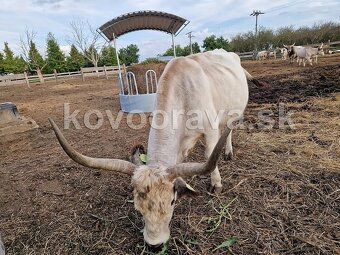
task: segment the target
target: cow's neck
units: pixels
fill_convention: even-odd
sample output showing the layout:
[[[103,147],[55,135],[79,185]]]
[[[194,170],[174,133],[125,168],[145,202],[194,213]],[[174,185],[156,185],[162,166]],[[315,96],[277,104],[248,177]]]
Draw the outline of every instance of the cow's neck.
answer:
[[[176,139],[176,134],[172,134],[163,129],[162,131],[153,129],[150,131],[148,149],[148,164],[155,165],[159,164],[167,167],[176,164],[178,161],[179,142],[177,138]]]
[[[167,96],[167,103],[159,104],[163,107],[158,107],[158,112],[162,112],[162,114],[166,114],[169,121],[167,125],[162,126],[163,120],[163,115],[155,114],[153,118],[153,126],[150,130],[148,145],[148,160],[149,164],[160,164],[164,166],[171,166],[181,161],[181,152],[180,150],[181,140],[185,131],[185,122],[182,116],[178,116],[177,114],[180,110],[175,109],[183,109],[183,107],[179,105],[168,103],[171,102],[180,102],[180,100],[169,100],[170,94],[172,94],[170,90]],[[160,128],[154,128],[156,127],[162,127]]]

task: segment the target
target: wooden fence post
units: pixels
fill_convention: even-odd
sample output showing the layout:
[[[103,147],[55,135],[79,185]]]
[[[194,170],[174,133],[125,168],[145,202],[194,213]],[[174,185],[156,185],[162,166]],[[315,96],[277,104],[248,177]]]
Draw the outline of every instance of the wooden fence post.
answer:
[[[27,86],[30,88],[30,86],[28,76],[26,70],[24,73]]]
[[[54,74],[56,82],[58,82],[58,78],[56,69],[54,69]]]

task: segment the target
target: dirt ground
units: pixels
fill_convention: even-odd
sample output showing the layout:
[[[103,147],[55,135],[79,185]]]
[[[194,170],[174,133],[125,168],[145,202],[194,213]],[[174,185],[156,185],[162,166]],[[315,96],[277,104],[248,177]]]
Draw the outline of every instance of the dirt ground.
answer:
[[[234,156],[232,161],[220,160],[219,165],[225,190],[218,196],[207,193],[209,178],[195,177],[187,180],[199,193],[198,197],[181,199],[177,203],[171,225],[171,239],[159,254],[330,254],[340,254],[340,113],[340,55],[323,56],[315,67],[302,67],[279,60],[249,61],[243,62],[243,66],[256,77],[270,85],[266,87],[257,87],[250,81],[250,100],[245,115],[244,127],[236,130],[233,137]],[[38,131],[23,135],[10,142],[0,141],[0,233],[9,254],[152,254],[145,245],[140,231],[143,227],[141,216],[134,208],[132,201],[132,190],[129,177],[122,174],[89,169],[76,164],[62,151],[46,118],[51,117],[63,128],[64,103],[69,105],[70,113],[79,110],[77,116],[80,126],[84,128],[84,113],[89,110],[99,110],[103,115],[103,124],[99,129],[77,128],[72,125],[62,132],[76,149],[89,156],[126,159],[133,145],[141,143],[147,145],[149,125],[138,130],[130,129],[125,113],[118,129],[112,129],[105,111],[110,110],[115,120],[119,110],[118,88],[116,80],[89,80],[83,83],[77,79],[56,83],[51,82],[43,85],[0,87],[0,102],[9,101],[16,103],[20,113],[35,120],[40,127]],[[199,142],[187,160],[203,162],[204,158],[204,144]],[[274,122],[259,122],[257,115],[262,110],[269,110],[268,115]],[[291,125],[286,121],[279,122],[278,114],[290,115]],[[90,118],[92,124],[97,123],[98,119]],[[230,247],[218,247],[223,243]]]

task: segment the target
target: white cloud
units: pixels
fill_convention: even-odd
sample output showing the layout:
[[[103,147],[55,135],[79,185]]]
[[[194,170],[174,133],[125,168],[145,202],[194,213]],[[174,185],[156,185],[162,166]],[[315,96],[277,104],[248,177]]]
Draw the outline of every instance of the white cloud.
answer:
[[[24,33],[25,27],[37,31],[37,41],[42,50],[46,42],[46,36],[49,31],[53,33],[65,50],[68,44],[65,38],[68,32],[69,23],[73,20],[87,20],[96,28],[111,19],[125,13],[140,10],[155,10],[168,12],[188,19],[190,23],[175,40],[183,46],[188,44],[188,38],[185,33],[193,30],[194,40],[201,45],[205,37],[213,34],[231,37],[236,34],[254,29],[255,19],[248,15],[255,9],[259,9],[267,13],[259,17],[259,25],[272,28],[276,28],[280,26],[293,25],[297,27],[303,25],[310,25],[321,20],[340,22],[340,0],[298,0],[294,1],[282,0],[275,1],[267,0],[238,1],[234,0],[174,0],[170,1],[160,0],[146,0],[142,1],[130,0],[122,1],[100,0],[95,1],[91,0],[1,0],[0,9],[0,49],[4,41],[8,41],[11,47],[19,50],[20,35]],[[163,52],[171,46],[171,37],[163,33],[142,31],[119,37],[118,44],[124,47],[132,42],[139,46],[141,56],[146,57],[153,56]]]
[[[68,56],[71,50],[71,45],[60,45],[60,46],[61,51],[66,55],[64,56]]]

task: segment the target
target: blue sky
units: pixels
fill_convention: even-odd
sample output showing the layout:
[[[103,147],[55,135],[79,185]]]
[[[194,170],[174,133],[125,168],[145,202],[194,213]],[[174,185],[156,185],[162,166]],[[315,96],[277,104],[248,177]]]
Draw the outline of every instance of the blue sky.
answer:
[[[20,38],[26,29],[36,31],[36,41],[43,55],[45,50],[47,32],[53,32],[63,50],[67,51],[69,44],[67,38],[70,32],[69,27],[70,22],[78,20],[88,21],[95,28],[116,17],[125,13],[141,10],[154,10],[168,12],[182,17],[190,21],[189,25],[176,37],[175,42],[183,46],[188,44],[189,40],[185,33],[193,30],[194,40],[201,45],[204,38],[212,34],[229,38],[239,33],[254,30],[255,18],[249,15],[254,9],[264,11],[264,15],[259,16],[259,25],[275,29],[281,26],[293,25],[294,27],[309,26],[317,22],[329,21],[340,22],[340,0],[298,0],[294,1],[280,0],[275,1],[269,0],[246,0],[242,1],[230,0],[144,0],[140,1],[132,0],[118,1],[97,0],[0,0],[0,51],[3,47],[3,43],[7,41],[16,54],[20,54]],[[140,31],[124,35],[118,39],[118,47],[123,47],[132,43],[137,44],[140,49],[141,60],[162,53],[171,46],[171,37],[167,34],[155,31]]]

